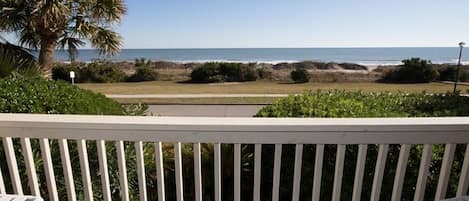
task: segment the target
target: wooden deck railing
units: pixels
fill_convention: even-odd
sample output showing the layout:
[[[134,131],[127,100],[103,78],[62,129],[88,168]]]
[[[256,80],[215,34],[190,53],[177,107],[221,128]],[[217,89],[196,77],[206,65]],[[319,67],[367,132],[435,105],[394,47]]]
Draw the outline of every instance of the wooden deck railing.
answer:
[[[344,169],[346,146],[359,145],[354,179],[352,201],[359,201],[361,196],[368,144],[379,145],[379,149],[374,173],[370,200],[375,201],[379,199],[390,144],[400,144],[400,150],[393,184],[391,201],[400,201],[403,188],[415,188],[414,201],[423,201],[427,180],[429,165],[432,159],[432,144],[445,144],[444,154],[435,195],[435,201],[445,198],[451,172],[456,144],[469,144],[469,117],[435,118],[368,118],[346,119],[323,119],[309,118],[299,119],[277,118],[196,118],[174,117],[137,117],[58,115],[0,114],[0,135],[6,160],[0,163],[7,163],[8,170],[0,169],[0,194],[5,193],[23,194],[23,188],[25,181],[32,195],[40,195],[38,179],[30,139],[39,139],[40,151],[43,161],[49,201],[59,201],[49,139],[58,140],[58,144],[68,201],[77,200],[72,169],[72,163],[80,162],[84,200],[89,201],[94,200],[88,157],[88,151],[97,151],[99,159],[99,173],[101,180],[102,200],[111,201],[111,191],[105,142],[111,141],[115,142],[119,175],[119,189],[122,201],[130,200],[124,142],[134,142],[136,153],[139,200],[147,200],[147,194],[143,143],[154,142],[157,180],[157,193],[159,201],[165,201],[165,186],[162,143],[174,143],[174,163],[177,201],[182,201],[184,197],[182,168],[181,143],[193,143],[193,160],[195,201],[202,201],[202,185],[201,143],[213,144],[214,176],[214,201],[222,201],[221,144],[234,144],[234,183],[233,196],[235,201],[241,201],[241,144],[254,144],[254,164],[253,201],[259,201],[261,188],[261,155],[264,144],[275,144],[272,186],[272,201],[278,201],[282,161],[282,145],[295,144],[295,150],[292,201],[300,201],[300,186],[303,157],[303,145],[316,144],[313,182],[312,183],[312,201],[318,201],[320,196],[325,145],[337,145],[332,201],[341,201],[341,193],[343,173],[350,170]],[[407,163],[411,146],[416,144],[423,145],[416,186],[404,186]],[[467,146],[457,186],[457,195],[467,194],[469,182],[469,146]],[[71,161],[68,143],[72,140],[76,141],[80,161]],[[27,178],[20,177],[17,155],[22,152]],[[13,192],[6,192],[4,177],[9,172]],[[97,141],[97,150],[88,150],[86,141]],[[15,150],[13,139],[20,139],[21,150]]]

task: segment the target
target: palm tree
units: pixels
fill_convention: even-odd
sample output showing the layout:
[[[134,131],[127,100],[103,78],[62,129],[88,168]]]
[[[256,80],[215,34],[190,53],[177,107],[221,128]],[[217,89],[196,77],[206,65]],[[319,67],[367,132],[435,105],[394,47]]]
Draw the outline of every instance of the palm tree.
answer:
[[[83,46],[87,40],[93,47],[98,49],[100,54],[107,55],[113,55],[119,52],[121,46],[122,40],[121,36],[113,30],[113,27],[122,20],[126,10],[123,0],[0,0],[0,32],[16,33],[19,40],[19,45],[33,49],[39,49],[39,63],[43,71],[49,71],[54,61],[54,55],[57,48],[67,49],[73,59],[76,54],[78,46]]]
[[[0,35],[0,78],[8,76],[13,72],[17,72],[21,74],[30,74],[32,75],[37,74],[37,63],[35,58],[28,50],[24,48],[10,43],[2,37]]]

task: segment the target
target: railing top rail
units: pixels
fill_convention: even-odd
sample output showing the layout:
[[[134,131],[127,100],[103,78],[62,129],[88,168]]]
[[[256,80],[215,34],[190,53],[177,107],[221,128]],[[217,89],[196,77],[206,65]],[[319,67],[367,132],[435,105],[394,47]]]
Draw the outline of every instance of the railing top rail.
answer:
[[[134,141],[203,142],[232,143],[256,143],[271,144],[275,143],[292,144],[378,144],[404,144],[469,143],[469,117],[410,118],[217,118],[195,117],[151,117],[115,116],[61,115],[23,114],[0,114],[0,137],[13,137],[85,139],[123,140]]]

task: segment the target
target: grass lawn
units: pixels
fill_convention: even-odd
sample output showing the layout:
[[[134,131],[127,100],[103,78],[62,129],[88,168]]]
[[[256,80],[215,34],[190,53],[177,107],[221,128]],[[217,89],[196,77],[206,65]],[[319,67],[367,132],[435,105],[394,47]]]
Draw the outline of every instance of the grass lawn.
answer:
[[[315,83],[293,84],[270,81],[260,81],[240,83],[192,84],[167,81],[157,81],[153,82],[125,83],[87,84],[78,84],[82,88],[105,94],[199,94],[203,93],[220,94],[290,94],[301,93],[308,90],[332,90],[336,89],[349,91],[382,92],[386,91],[391,92],[420,92],[425,91],[428,93],[444,93],[453,90],[453,84],[438,83],[416,84],[389,84],[369,82],[335,83]],[[125,99],[117,100],[123,103],[132,103],[141,102],[159,104],[169,103],[182,104],[198,103],[217,104],[264,103],[269,103],[279,98],[193,98],[189,99]],[[466,94],[469,86],[465,85],[461,85],[457,88]]]

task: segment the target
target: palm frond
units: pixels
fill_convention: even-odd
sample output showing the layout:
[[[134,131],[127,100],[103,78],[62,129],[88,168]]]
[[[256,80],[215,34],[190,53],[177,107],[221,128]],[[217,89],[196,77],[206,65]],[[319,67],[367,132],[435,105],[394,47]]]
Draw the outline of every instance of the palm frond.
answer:
[[[83,46],[86,44],[86,43],[78,38],[77,38],[66,36],[59,40],[58,45],[59,48],[61,49],[65,49],[67,50],[69,55],[70,61],[75,61],[78,55],[78,47]]]
[[[29,74],[33,73],[38,72],[38,66],[35,57],[27,50],[22,47],[12,44],[0,37],[0,77],[4,77],[9,75],[13,72],[17,72],[21,74]]]
[[[118,33],[106,28],[98,27],[97,31],[91,36],[91,43],[93,47],[97,48],[100,54],[105,55],[113,55],[118,54],[122,45],[122,38]]]

